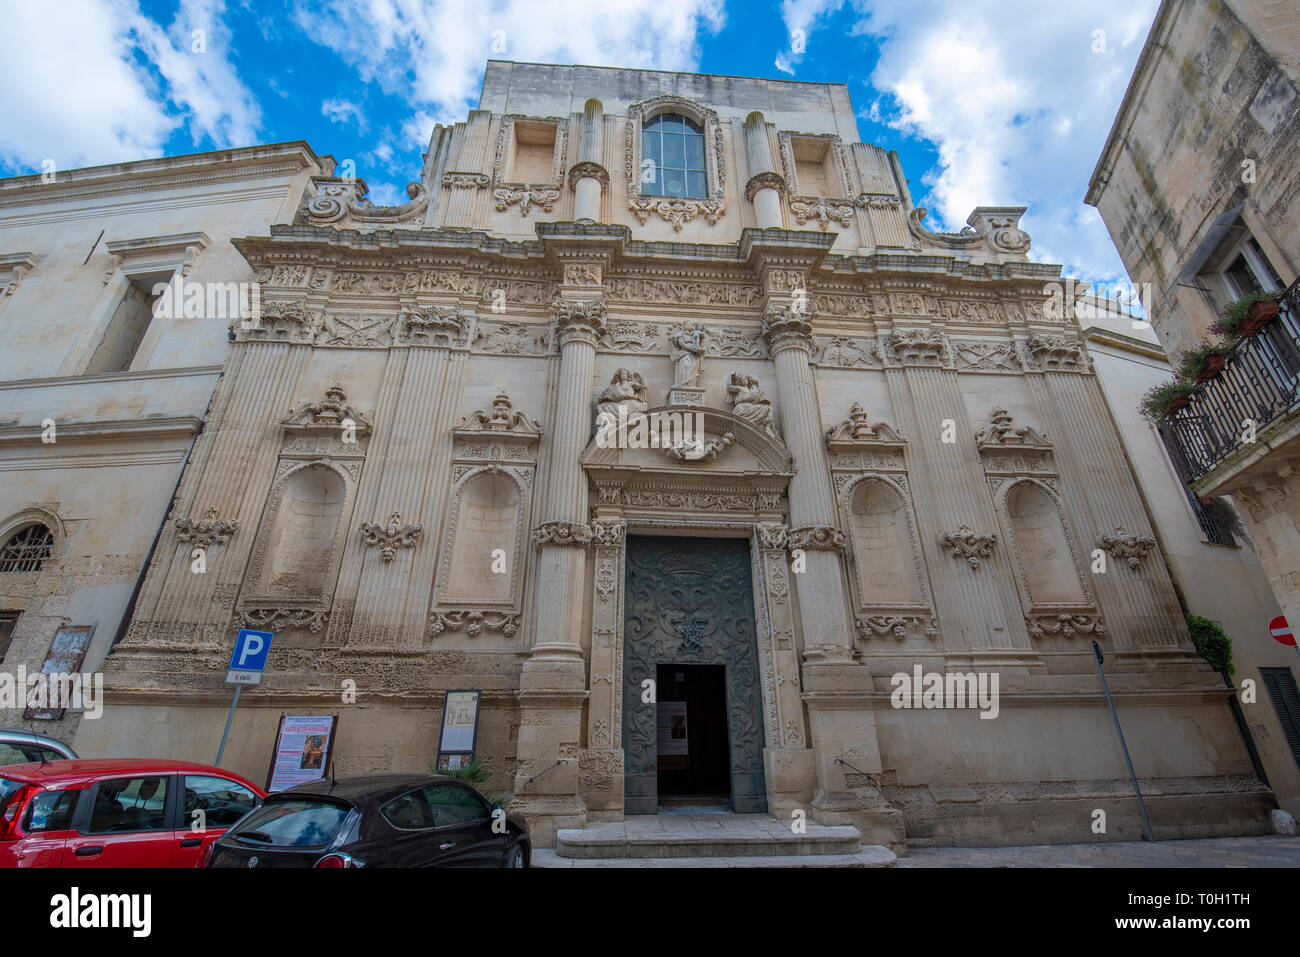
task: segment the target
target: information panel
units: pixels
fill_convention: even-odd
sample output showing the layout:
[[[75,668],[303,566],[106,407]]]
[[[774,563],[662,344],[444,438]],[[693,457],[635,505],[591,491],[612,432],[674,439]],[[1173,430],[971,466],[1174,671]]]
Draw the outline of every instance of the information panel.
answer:
[[[322,778],[329,764],[338,718],[332,715],[306,716],[283,715],[281,720],[267,786],[267,791],[277,791]]]

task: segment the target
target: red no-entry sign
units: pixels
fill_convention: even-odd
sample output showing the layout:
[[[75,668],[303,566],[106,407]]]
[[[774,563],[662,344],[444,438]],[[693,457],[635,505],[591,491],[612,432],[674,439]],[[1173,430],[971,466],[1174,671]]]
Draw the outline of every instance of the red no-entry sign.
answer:
[[[1295,635],[1285,616],[1279,615],[1269,622],[1269,633],[1276,641],[1289,646],[1296,646],[1297,642]]]

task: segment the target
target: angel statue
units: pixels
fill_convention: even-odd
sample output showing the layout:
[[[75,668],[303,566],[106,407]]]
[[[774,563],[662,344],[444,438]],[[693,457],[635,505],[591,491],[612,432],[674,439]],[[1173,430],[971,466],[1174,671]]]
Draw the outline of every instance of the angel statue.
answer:
[[[732,373],[727,391],[732,405],[733,413],[772,435],[776,434],[770,399],[761,390],[755,377],[741,373]]]
[[[675,387],[697,388],[701,387],[704,355],[706,350],[706,330],[702,323],[692,323],[677,327],[670,333],[669,340],[674,349],[671,358],[675,365]]]
[[[641,373],[632,371],[625,368],[618,368],[614,374],[608,387],[602,391],[598,399],[598,421],[617,422],[621,409],[626,410],[625,415],[630,418],[638,413],[644,413],[648,407],[647,386]]]

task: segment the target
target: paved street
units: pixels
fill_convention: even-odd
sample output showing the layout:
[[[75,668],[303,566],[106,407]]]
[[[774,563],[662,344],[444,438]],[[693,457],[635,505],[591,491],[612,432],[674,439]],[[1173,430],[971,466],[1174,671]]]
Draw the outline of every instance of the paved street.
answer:
[[[1300,867],[1300,837],[1265,836],[1173,841],[1071,845],[985,848],[935,848],[913,849],[895,865],[901,868],[1000,867]]]

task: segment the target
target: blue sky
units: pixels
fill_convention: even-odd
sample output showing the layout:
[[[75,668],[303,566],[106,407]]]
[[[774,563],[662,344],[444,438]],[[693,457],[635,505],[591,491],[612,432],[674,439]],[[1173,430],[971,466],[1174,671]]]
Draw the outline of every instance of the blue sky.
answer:
[[[1159,0],[765,0],[568,0],[105,0],[2,0],[10,30],[0,73],[5,120],[0,126],[0,176],[38,172],[47,160],[62,168],[305,138],[316,151],[354,160],[376,203],[404,202],[403,185],[417,175],[433,123],[459,121],[474,104],[487,58],[625,66],[848,83],[862,140],[898,150],[916,202],[931,210],[927,225],[958,230],[975,205],[1027,205],[1024,226],[1034,239],[1033,258],[1062,263],[1069,273],[1097,283],[1122,280],[1122,267],[1097,214],[1081,200]]]

